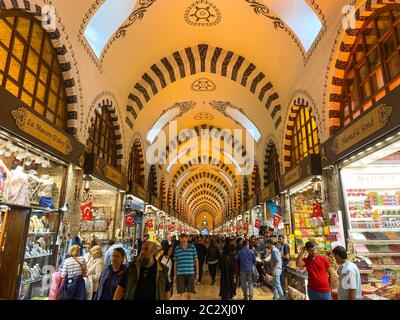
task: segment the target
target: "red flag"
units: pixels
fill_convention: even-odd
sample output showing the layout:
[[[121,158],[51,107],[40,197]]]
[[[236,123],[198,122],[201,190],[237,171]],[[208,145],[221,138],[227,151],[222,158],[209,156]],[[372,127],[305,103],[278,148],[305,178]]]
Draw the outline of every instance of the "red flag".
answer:
[[[246,223],[244,225],[245,232],[247,233],[248,231],[249,225],[250,224]]]
[[[255,227],[258,229],[259,229],[261,222],[259,219],[256,219],[255,223]]]
[[[159,229],[162,230],[163,230],[164,227],[162,223],[159,225]]]
[[[314,204],[313,207],[313,212],[312,217],[315,218],[323,217],[323,209],[321,204]]]
[[[82,221],[85,222],[93,220],[93,212],[92,203],[88,203],[84,205],[83,205],[79,208],[81,208],[82,217]]]
[[[126,215],[125,216],[125,224],[127,227],[131,227],[134,223],[133,213],[131,213]]]
[[[274,227],[277,228],[278,228],[281,218],[281,216],[280,216],[276,214],[275,214],[273,218]]]

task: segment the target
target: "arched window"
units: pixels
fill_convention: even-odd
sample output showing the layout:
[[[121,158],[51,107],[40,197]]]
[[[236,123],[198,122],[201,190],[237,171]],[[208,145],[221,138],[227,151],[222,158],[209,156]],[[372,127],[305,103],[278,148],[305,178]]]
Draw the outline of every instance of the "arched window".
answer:
[[[156,169],[155,165],[152,165],[150,169],[150,171],[148,181],[148,191],[151,196],[153,196],[157,197],[157,178]]]
[[[144,166],[143,155],[140,143],[140,141],[136,141],[133,146],[131,152],[129,160],[128,177],[129,181],[133,181],[137,184],[142,187],[144,187]]]
[[[118,167],[117,149],[117,141],[111,114],[107,106],[103,105],[95,110],[95,116],[94,121],[91,128],[89,132],[89,136],[87,145],[88,147],[88,152],[98,155],[98,157],[103,159],[109,164],[115,167]]]
[[[311,114],[309,108],[305,106],[300,106],[295,118],[293,128],[293,132],[291,138],[291,142],[290,163],[291,167],[296,165],[308,156],[312,154],[319,154],[319,141],[316,123],[314,118]]]
[[[254,195],[258,193],[261,189],[261,183],[260,178],[258,165],[256,164],[254,164],[254,166],[252,174],[252,187],[251,194]]]
[[[274,143],[270,148],[268,157],[267,162],[267,173],[264,185],[265,187],[274,182],[279,181],[280,175],[280,169],[279,158],[277,150],[277,149]]]
[[[344,126],[356,118],[391,90],[400,84],[400,5],[388,5],[383,9],[379,10],[366,20],[353,46],[346,68],[342,90],[341,113],[341,126]]]
[[[57,54],[47,33],[42,27],[40,22],[33,15],[18,11],[4,11],[0,16],[0,85],[25,103],[58,127],[65,130],[67,126],[67,119],[66,90]]]

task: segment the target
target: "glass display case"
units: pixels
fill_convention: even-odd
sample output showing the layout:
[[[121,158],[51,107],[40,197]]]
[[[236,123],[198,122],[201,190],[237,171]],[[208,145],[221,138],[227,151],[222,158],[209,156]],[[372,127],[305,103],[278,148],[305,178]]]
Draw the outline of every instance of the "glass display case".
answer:
[[[375,275],[379,279],[383,274],[383,270],[393,270],[400,271],[400,142],[399,141],[345,167],[341,171],[342,182],[349,229],[349,238],[355,254],[366,258],[371,265]]]
[[[56,259],[57,255],[57,246],[56,242],[60,223],[60,214],[56,211],[51,212],[38,210],[32,210],[26,242],[20,285],[19,294],[18,298],[23,300],[34,299],[38,299],[48,297],[50,285],[51,275],[55,270]]]

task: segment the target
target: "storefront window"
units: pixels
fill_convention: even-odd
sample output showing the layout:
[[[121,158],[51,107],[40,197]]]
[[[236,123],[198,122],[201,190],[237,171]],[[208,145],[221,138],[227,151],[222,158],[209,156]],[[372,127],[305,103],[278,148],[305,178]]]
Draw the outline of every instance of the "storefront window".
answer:
[[[345,126],[364,112],[372,105],[400,83],[400,15],[398,14],[400,6],[396,5],[386,7],[375,14],[366,21],[356,40],[349,58],[345,74],[343,90],[342,89],[341,125]]]
[[[4,202],[26,206],[32,205],[58,209],[61,205],[60,200],[63,191],[62,188],[65,177],[66,166],[50,156],[36,149],[16,140],[0,134],[0,202]]]
[[[31,15],[20,12],[13,12],[7,11],[7,13],[0,14],[0,85],[17,97],[44,117],[58,127],[66,129],[66,91],[62,74],[58,59],[57,54],[47,33],[42,29],[41,22]]]
[[[80,228],[81,239],[88,243],[94,238],[104,244],[108,243],[108,240],[113,239],[114,223],[116,223],[115,219],[119,214],[115,210],[122,210],[116,206],[119,198],[119,194],[118,190],[102,182],[96,178],[95,177],[90,186],[90,192],[93,196],[92,201],[93,215],[93,219],[88,221],[82,221]]]
[[[291,148],[290,163],[292,167],[300,162],[308,156],[312,154],[319,154],[319,141],[317,128],[316,123],[314,118],[311,114],[309,108],[305,106],[301,106],[297,113],[294,123],[293,132],[291,138]]]
[[[117,141],[111,114],[107,106],[102,106],[95,111],[95,118],[91,128],[89,132],[88,145],[88,152],[96,155],[105,160],[109,164],[115,167],[118,167],[117,154]]]

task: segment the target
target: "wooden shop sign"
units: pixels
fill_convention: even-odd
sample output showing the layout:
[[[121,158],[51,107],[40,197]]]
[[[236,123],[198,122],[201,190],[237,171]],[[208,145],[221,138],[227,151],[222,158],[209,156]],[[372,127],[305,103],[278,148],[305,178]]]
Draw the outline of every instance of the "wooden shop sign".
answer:
[[[321,159],[320,155],[311,155],[306,158],[284,175],[281,178],[280,182],[281,187],[281,191],[286,190],[303,181],[312,176],[318,175],[322,175],[321,163]]]
[[[21,101],[16,97],[0,86],[0,108],[1,112],[0,121],[0,126],[4,129],[47,151],[59,158],[65,161],[76,165],[82,167],[84,158],[85,146],[73,137],[57,127],[33,109]]]
[[[122,173],[122,171],[110,165],[103,159],[98,157],[97,155],[86,153],[85,160],[84,169],[84,173],[87,174],[92,175],[105,182],[117,188],[122,190],[127,191],[127,187],[126,178]]]
[[[325,142],[321,149],[322,166],[325,167],[337,162],[349,155],[355,152],[359,149],[390,132],[400,127],[400,110],[399,106],[400,86],[389,93],[358,118],[340,130],[333,136]]]
[[[279,194],[279,183],[277,182],[272,182],[260,192],[260,194],[259,198],[261,202],[266,202],[272,199],[277,195]]]

